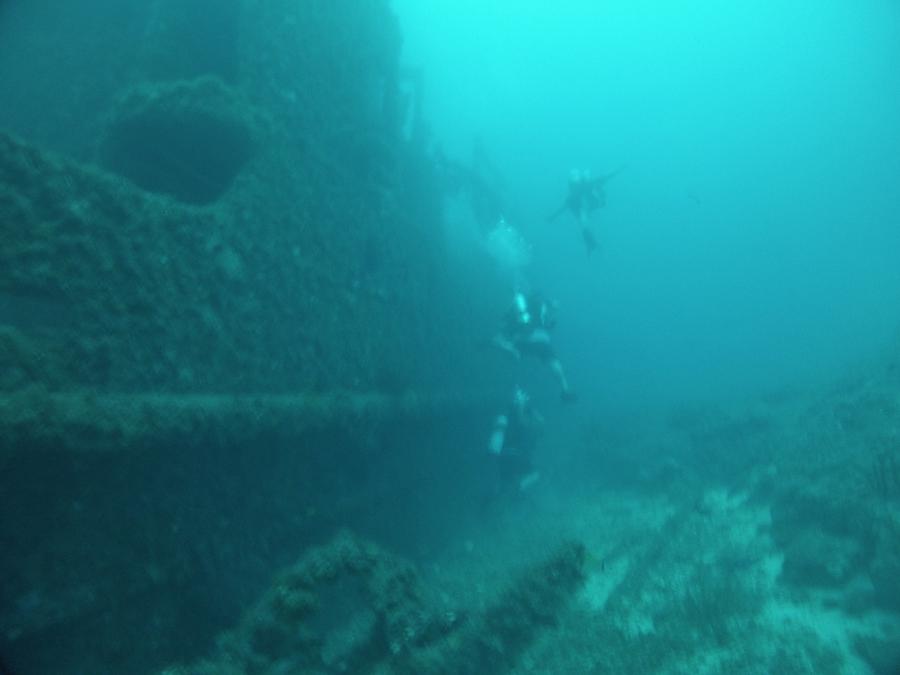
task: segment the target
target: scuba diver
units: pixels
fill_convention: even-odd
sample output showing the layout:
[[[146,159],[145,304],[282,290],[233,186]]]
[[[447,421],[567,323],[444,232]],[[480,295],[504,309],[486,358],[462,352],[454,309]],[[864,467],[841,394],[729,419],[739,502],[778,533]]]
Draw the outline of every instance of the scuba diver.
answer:
[[[592,213],[606,204],[606,197],[605,186],[614,177],[623,171],[625,167],[623,166],[612,172],[598,178],[593,178],[589,170],[583,170],[574,169],[570,172],[567,197],[561,206],[552,214],[548,218],[548,222],[552,222],[566,211],[570,212],[582,229],[582,234],[589,256],[597,246],[597,241],[593,233],[587,226],[587,220]]]
[[[501,330],[494,338],[494,344],[519,359],[524,355],[531,355],[548,365],[559,383],[561,391],[561,399],[565,402],[573,402],[576,398],[569,386],[562,364],[554,352],[550,339],[550,331],[555,327],[555,303],[549,303],[539,292],[533,292],[527,297],[520,291],[515,294],[513,304],[507,312]]]
[[[496,417],[488,445],[488,450],[496,465],[494,495],[500,492],[513,482],[519,492],[523,492],[536,483],[540,473],[533,468],[533,456],[537,441],[542,432],[544,419],[533,407],[529,397],[521,388],[517,387],[508,410]]]

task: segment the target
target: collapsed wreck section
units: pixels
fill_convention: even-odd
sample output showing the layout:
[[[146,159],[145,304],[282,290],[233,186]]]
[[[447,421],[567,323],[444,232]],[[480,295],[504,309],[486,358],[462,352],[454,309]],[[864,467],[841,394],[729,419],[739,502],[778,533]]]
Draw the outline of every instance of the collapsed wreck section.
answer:
[[[281,573],[236,628],[220,637],[218,654],[190,665],[168,667],[159,675],[189,675],[299,672],[324,675],[335,672],[376,673],[383,675],[462,675],[470,673],[505,673],[514,667],[527,647],[544,631],[553,628],[584,580],[586,549],[579,541],[563,543],[545,560],[520,573],[510,586],[479,611],[454,606],[423,582],[414,565],[345,531],[323,546],[312,549],[291,567]]]
[[[148,3],[106,3],[85,10],[97,25],[93,44],[80,33],[59,52],[88,68],[114,61],[102,78],[60,67],[73,86],[53,87],[51,55],[41,56],[45,90],[57,96],[23,115],[0,111],[0,237],[0,491],[4,502],[0,602],[0,654],[28,672],[70,672],[74,650],[94,666],[134,673],[198,655],[211,637],[232,621],[276,567],[347,523],[377,538],[398,530],[434,536],[436,520],[470,505],[479,467],[469,448],[481,448],[484,422],[496,408],[505,373],[470,347],[492,330],[489,288],[468,296],[446,261],[442,244],[440,190],[417,119],[410,114],[399,57],[400,35],[386,2],[156,0]],[[16,8],[16,33],[66,42],[65,21],[41,16],[37,6]]]

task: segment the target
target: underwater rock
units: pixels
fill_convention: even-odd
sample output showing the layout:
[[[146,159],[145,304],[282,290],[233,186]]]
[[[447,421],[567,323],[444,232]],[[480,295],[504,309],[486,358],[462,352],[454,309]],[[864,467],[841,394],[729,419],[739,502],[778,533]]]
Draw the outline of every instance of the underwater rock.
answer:
[[[871,504],[855,495],[845,487],[843,494],[826,485],[815,483],[800,485],[785,483],[779,490],[772,509],[773,537],[785,553],[784,576],[789,583],[804,586],[832,586],[847,583],[859,570],[860,565],[870,558],[875,542],[875,519]]]
[[[162,83],[144,83],[130,88],[120,96],[110,118],[100,151],[103,165],[149,191],[169,195],[186,203],[205,204],[215,201],[224,193],[255,151],[260,126],[256,114],[237,92],[217,78],[203,77],[197,79]]]
[[[430,610],[425,601],[425,591],[417,574],[410,564],[386,552],[376,545],[359,539],[347,532],[341,532],[328,544],[311,550],[293,566],[281,574],[237,629],[220,641],[222,652],[211,660],[185,668],[169,669],[164,673],[187,673],[221,672],[226,663],[240,673],[317,672],[326,668],[324,660],[342,664],[341,670],[365,673],[370,666],[407,650],[429,636],[446,632],[453,624],[446,614]],[[341,632],[341,639],[328,639],[335,632]]]
[[[587,554],[586,548],[579,542],[567,542],[562,545],[546,560],[528,570],[487,609],[465,621],[458,635],[452,635],[435,646],[412,652],[408,660],[396,672],[412,675],[463,675],[471,673],[504,673],[515,667],[525,650],[541,632],[555,626],[559,616],[585,580],[584,566]]]
[[[878,638],[868,635],[860,635],[854,643],[855,650],[871,667],[873,675],[896,675],[900,670],[900,642],[888,639]]]
[[[159,675],[203,675],[210,673],[254,674],[340,672],[423,675],[507,672],[540,632],[555,625],[557,617],[584,580],[585,547],[579,543],[565,543],[546,561],[530,569],[481,614],[466,614],[437,607],[411,564],[345,531],[325,545],[312,550],[280,576],[236,629],[219,641],[219,655],[194,665],[169,667]]]
[[[798,585],[821,586],[836,586],[847,582],[858,570],[861,559],[861,548],[858,542],[845,537],[840,537],[816,530],[804,530],[792,538],[786,547],[783,574],[786,581]]]

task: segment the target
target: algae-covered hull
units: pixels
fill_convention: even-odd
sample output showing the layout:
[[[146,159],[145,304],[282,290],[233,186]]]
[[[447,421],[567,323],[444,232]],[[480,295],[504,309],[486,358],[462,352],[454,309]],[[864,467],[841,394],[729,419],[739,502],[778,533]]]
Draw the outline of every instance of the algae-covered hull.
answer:
[[[428,457],[458,443],[436,433],[483,417],[492,396],[457,365],[476,335],[454,292],[441,238],[441,198],[422,133],[410,128],[399,59],[400,35],[385,2],[158,1],[147,3],[106,3],[52,12],[41,4],[0,8],[0,42],[33,57],[35,80],[7,77],[16,65],[0,55],[0,98],[23,101],[0,112],[0,362],[0,495],[3,505],[0,607],[0,654],[27,672],[81,673],[85,667],[137,673],[205,653],[214,633],[233,623],[241,606],[276,568],[338,525],[356,522],[382,532],[405,508],[389,490],[447,490],[450,504],[458,477],[448,473],[427,487],[406,473],[435,471]],[[38,47],[55,41],[61,45],[55,57]],[[38,76],[68,85],[47,89]],[[89,643],[77,660],[71,651]]]

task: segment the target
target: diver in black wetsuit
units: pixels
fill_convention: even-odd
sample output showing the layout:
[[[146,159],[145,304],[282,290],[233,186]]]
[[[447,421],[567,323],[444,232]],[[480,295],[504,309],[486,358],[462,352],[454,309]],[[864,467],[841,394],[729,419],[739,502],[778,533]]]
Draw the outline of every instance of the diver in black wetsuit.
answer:
[[[550,338],[550,332],[555,326],[555,306],[546,300],[540,293],[534,292],[527,296],[521,292],[516,292],[512,305],[505,316],[501,331],[494,337],[494,344],[519,359],[524,355],[533,356],[549,366],[560,386],[560,397],[565,402],[575,401],[575,395],[571,390],[562,365],[553,348]]]
[[[599,178],[593,178],[588,170],[583,171],[574,169],[570,172],[568,194],[562,205],[552,214],[548,218],[548,222],[552,222],[566,211],[570,212],[582,228],[582,234],[588,254],[592,253],[597,246],[596,238],[591,230],[587,226],[587,220],[592,213],[606,204],[605,185],[625,168],[621,167],[615,171]]]

